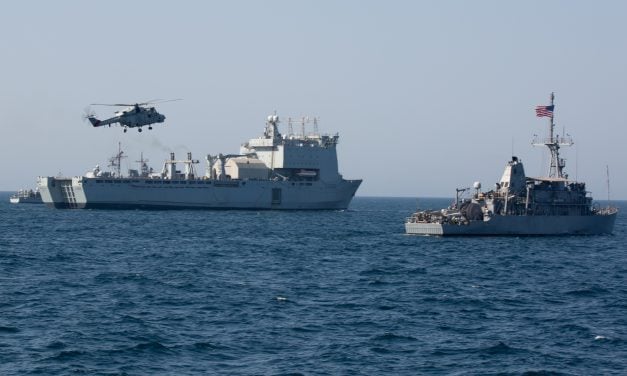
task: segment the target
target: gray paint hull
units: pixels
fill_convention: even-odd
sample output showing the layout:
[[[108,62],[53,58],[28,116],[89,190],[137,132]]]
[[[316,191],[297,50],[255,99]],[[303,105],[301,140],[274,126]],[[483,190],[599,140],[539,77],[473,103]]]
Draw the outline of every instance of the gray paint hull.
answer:
[[[212,180],[158,180],[108,179],[77,177],[70,179],[62,179],[48,177],[39,179],[39,186],[43,200],[49,207],[60,208],[93,209],[243,209],[266,210],[312,210],[347,209],[362,180],[340,180],[334,183],[257,180],[226,181]]]
[[[465,225],[430,223],[415,223],[405,222],[406,234],[429,235],[455,235],[459,236],[484,235],[510,235],[515,236],[538,235],[585,235],[608,234],[612,232],[616,216],[616,212],[610,214],[581,216],[494,216],[488,221],[471,221]]]
[[[16,197],[18,198],[11,197],[10,199],[10,203],[15,204],[42,204],[43,202],[41,198],[37,197],[38,198],[24,197]]]

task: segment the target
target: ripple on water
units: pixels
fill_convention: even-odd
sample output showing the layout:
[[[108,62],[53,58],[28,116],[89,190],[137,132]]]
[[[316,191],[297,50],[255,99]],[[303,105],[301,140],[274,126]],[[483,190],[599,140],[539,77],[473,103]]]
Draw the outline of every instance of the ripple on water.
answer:
[[[20,331],[17,327],[5,326],[0,326],[0,333],[12,334],[20,332]]]

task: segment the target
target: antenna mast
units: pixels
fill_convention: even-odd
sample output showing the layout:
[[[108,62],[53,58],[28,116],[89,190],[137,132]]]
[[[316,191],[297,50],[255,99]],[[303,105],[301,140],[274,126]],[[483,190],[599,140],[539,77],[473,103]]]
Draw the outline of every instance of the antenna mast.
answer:
[[[555,126],[554,119],[554,93],[551,93],[549,106],[538,106],[537,110],[537,116],[545,116],[549,117],[549,138],[541,141],[537,139],[533,143],[534,146],[545,145],[550,151],[551,155],[551,159],[549,167],[548,177],[566,179],[568,175],[564,173],[565,162],[564,159],[560,158],[559,152],[560,146],[569,146],[574,145],[570,136],[564,136],[554,135],[554,130]]]
[[[609,165],[606,165],[606,173],[607,191],[607,195],[608,207],[610,203],[610,180],[609,169]]]
[[[545,144],[550,149],[551,155],[551,160],[549,170],[549,177],[562,177],[562,166],[560,162],[559,153],[559,144],[554,137],[554,131],[555,125],[553,111],[549,119],[550,132],[549,135],[549,143]],[[550,98],[550,107],[554,109],[554,94],[552,91]]]

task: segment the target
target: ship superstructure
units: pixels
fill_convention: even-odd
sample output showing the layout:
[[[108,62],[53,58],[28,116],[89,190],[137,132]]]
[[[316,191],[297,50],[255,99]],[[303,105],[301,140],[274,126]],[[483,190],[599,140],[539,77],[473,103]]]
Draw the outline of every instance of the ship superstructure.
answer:
[[[198,176],[195,165],[199,163],[189,152],[185,160],[177,160],[172,152],[159,173],[148,167],[143,157],[138,161],[140,169],[130,170],[128,175],[123,176],[121,172],[121,160],[126,157],[120,148],[109,164],[113,171],[101,171],[98,166],[84,175],[70,178],[40,177],[38,181],[44,202],[49,206],[59,208],[142,208],[163,209],[186,208],[211,209],[346,209],[362,180],[346,180],[339,174],[336,147],[340,136],[320,135],[317,131],[317,120],[313,120],[315,130],[307,135],[303,129],[307,119],[302,119],[303,132],[299,135],[291,132],[292,124],[290,120],[290,132],[283,136],[279,131],[279,117],[273,114],[267,118],[264,134],[260,137],[251,139],[242,145],[239,154],[206,155],[206,174]],[[183,171],[177,168],[183,164]]]
[[[566,162],[560,156],[560,147],[573,145],[571,136],[563,137],[554,134],[555,125],[553,120],[554,96],[551,93],[551,104],[547,106],[540,106],[536,109],[537,115],[549,117],[549,136],[544,139],[534,138],[533,145],[548,147],[551,155],[547,177],[527,177],[522,162],[515,156],[508,162],[501,178],[493,190],[482,192],[480,182],[474,182],[472,198],[462,199],[459,195],[466,192],[469,188],[457,189],[456,201],[448,208],[436,211],[418,211],[406,220],[405,226],[407,234],[438,235],[550,235],[611,233],[614,225],[617,209],[612,207],[601,208],[593,204],[592,198],[586,190],[585,183],[570,180],[564,170]]]
[[[15,193],[16,194],[11,195],[9,201],[14,204],[22,203],[35,204],[39,204],[43,203],[42,200],[41,195],[38,189],[33,190],[31,189],[22,189]]]

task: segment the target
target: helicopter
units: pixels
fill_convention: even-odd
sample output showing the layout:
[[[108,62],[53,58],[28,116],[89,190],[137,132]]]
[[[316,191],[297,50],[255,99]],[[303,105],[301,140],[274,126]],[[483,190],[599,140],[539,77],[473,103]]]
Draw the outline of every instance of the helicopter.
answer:
[[[127,108],[114,112],[115,116],[108,119],[102,120],[97,119],[95,114],[88,109],[86,111],[85,118],[89,120],[93,127],[98,127],[107,125],[110,126],[117,123],[123,127],[124,133],[129,128],[138,128],[138,132],[142,132],[142,127],[147,125],[149,130],[152,129],[152,124],[164,122],[165,116],[156,111],[155,107],[150,105],[153,104],[182,100],[180,99],[173,99],[169,100],[154,100],[142,103],[128,104],[107,104],[95,103],[90,105],[107,106],[123,106]]]

